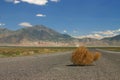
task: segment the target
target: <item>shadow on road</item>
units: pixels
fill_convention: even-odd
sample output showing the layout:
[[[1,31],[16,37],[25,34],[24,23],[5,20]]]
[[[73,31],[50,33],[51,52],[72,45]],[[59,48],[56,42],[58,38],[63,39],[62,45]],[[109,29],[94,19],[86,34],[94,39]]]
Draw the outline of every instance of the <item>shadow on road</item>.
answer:
[[[89,66],[87,67],[92,66],[96,66],[94,64],[88,65],[80,65],[70,64],[65,66],[72,67],[86,67]]]

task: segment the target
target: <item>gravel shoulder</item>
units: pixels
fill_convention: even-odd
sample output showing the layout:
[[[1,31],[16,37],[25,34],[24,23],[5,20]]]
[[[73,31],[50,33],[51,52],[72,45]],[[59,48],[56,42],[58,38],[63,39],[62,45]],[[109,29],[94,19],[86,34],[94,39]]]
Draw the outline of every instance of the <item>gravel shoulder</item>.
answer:
[[[89,66],[75,66],[70,62],[71,52],[69,52],[53,54],[38,55],[25,57],[5,58],[0,58],[0,80],[120,80],[120,54],[116,53],[108,53],[101,51],[100,52],[102,53],[102,57],[96,62]]]

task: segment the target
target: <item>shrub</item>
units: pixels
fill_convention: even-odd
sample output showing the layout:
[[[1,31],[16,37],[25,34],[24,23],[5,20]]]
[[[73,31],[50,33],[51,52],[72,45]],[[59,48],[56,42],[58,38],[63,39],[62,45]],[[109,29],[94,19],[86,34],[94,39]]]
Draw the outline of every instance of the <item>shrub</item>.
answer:
[[[100,56],[100,53],[97,52],[95,53],[90,52],[87,48],[84,47],[80,47],[78,48],[72,53],[72,57],[71,61],[72,61],[74,65],[90,65],[90,64],[94,62],[92,61],[96,61]]]
[[[94,55],[94,61],[98,60],[101,55],[99,52],[95,52]]]

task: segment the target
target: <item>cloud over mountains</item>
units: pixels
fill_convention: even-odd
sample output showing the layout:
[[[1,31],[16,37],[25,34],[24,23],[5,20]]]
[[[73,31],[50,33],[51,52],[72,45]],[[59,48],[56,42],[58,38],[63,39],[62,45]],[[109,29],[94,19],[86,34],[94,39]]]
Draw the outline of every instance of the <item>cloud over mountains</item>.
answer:
[[[26,27],[32,27],[32,24],[31,24],[27,22],[23,22],[19,24],[19,26]]]
[[[118,30],[112,30],[100,31],[96,31],[91,33],[91,34],[80,36],[74,36],[77,38],[90,38],[101,39],[107,37],[112,37],[117,35],[120,34],[120,29],[116,29]]]

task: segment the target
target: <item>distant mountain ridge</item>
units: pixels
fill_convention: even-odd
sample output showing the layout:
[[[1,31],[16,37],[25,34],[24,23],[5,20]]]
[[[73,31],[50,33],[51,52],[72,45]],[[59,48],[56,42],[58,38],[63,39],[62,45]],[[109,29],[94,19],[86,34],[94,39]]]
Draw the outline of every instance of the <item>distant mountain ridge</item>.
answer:
[[[12,31],[5,28],[4,29],[0,29],[0,43],[19,43],[23,40],[32,41],[63,41],[67,40],[72,39],[72,37],[66,34],[62,34],[55,31],[42,25],[35,25],[37,26],[23,28],[15,31]]]
[[[10,30],[5,28],[0,28],[0,46],[8,45],[12,45],[19,46],[17,45],[24,46],[49,46],[47,45],[52,46],[84,46],[82,45],[87,46],[120,46],[120,35],[119,35],[112,37],[108,38],[104,38],[100,40],[99,40],[92,38],[84,38],[82,39],[74,38],[67,34],[62,34],[58,32],[43,25],[36,25],[32,27],[27,27],[19,29],[15,31]]]
[[[102,40],[106,40],[113,41],[120,41],[120,35],[118,35],[111,37],[107,38],[103,38]]]

